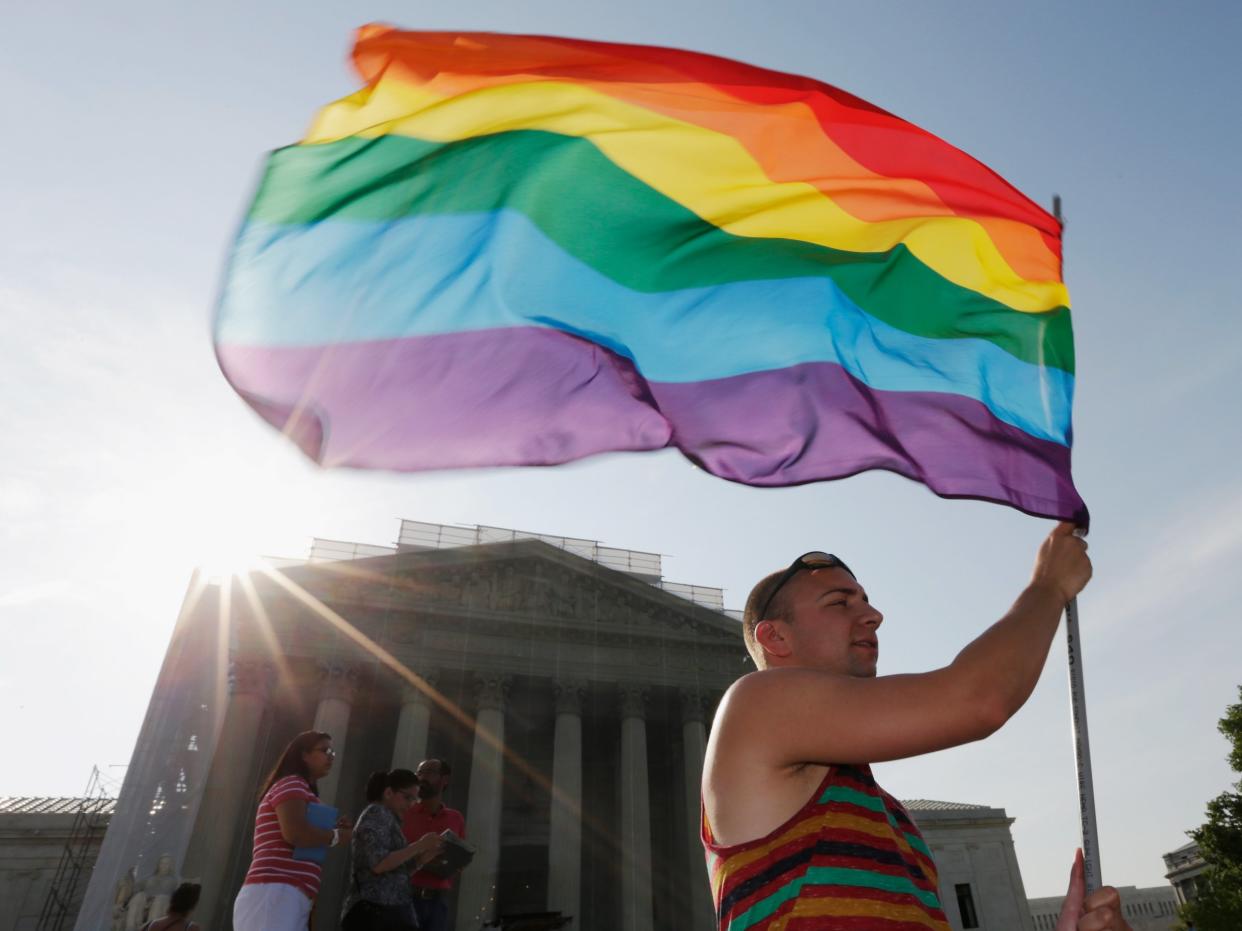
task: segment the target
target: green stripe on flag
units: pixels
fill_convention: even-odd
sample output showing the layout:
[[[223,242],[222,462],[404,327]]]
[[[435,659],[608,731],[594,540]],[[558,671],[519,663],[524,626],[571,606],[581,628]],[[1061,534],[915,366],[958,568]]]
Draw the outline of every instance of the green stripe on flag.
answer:
[[[813,277],[829,278],[858,306],[881,321],[912,334],[939,339],[974,338],[988,340],[1023,361],[1073,371],[1073,342],[1068,308],[1039,313],[1022,313],[942,278],[901,245],[880,253],[845,252],[795,239],[749,238],[727,233],[625,172],[585,139],[540,131],[522,130],[445,143],[393,135],[289,147],[271,154],[249,218],[286,225],[394,219],[424,214],[457,214],[506,209],[520,211],[565,251],[615,281],[637,291],[656,293],[739,281]]]

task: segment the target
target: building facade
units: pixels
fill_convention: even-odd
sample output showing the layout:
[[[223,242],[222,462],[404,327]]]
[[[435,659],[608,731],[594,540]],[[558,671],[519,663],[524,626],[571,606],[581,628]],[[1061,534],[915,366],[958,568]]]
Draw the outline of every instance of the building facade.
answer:
[[[969,804],[919,799],[904,802],[932,851],[939,875],[939,893],[945,913],[954,931],[1034,931],[1011,831],[1014,819],[1008,817],[1004,809]]]
[[[1177,903],[1181,905],[1194,901],[1197,895],[1197,880],[1207,867],[1197,843],[1193,841],[1163,855],[1167,871],[1166,876],[1175,891]]]
[[[58,918],[68,918],[63,927],[69,927],[80,906],[88,877],[93,868],[114,804],[111,800],[94,798],[15,798],[0,798],[0,931],[30,931],[40,926],[40,919],[47,927]],[[58,894],[48,897],[54,888]]]
[[[333,735],[338,767],[320,784],[320,798],[352,815],[360,811],[368,773],[440,755],[453,764],[449,804],[466,812],[468,840],[479,849],[449,903],[458,931],[472,931],[499,917],[555,911],[592,931],[711,928],[713,923],[698,829],[698,787],[709,719],[722,692],[750,666],[734,620],[710,603],[713,590],[664,583],[658,556],[518,535],[492,542],[424,540],[432,525],[414,525],[424,542],[356,551],[332,562],[334,544],[316,543],[317,560],[220,583],[195,580],[182,611],[76,927],[82,931],[106,929],[124,875],[147,876],[161,858],[172,858],[178,875],[203,882],[203,897],[196,917],[209,929],[229,928],[231,903],[249,862],[253,813],[262,778],[292,735],[312,727]],[[317,909],[317,927],[334,927],[345,890],[344,854],[329,856]]]

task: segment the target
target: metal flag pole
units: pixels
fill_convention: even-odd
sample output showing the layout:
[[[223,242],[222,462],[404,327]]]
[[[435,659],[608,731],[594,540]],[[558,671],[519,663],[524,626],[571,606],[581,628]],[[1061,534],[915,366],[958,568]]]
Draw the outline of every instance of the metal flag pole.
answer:
[[[1073,738],[1076,762],[1086,894],[1090,894],[1102,885],[1099,851],[1098,830],[1090,752],[1083,663],[1077,603],[1077,598],[1072,598],[1066,606],[1066,631]],[[1064,231],[1064,222],[1060,195],[1053,195],[1053,215]],[[1085,537],[1086,531],[1080,528],[1074,535]]]
[[[1077,606],[1077,599],[1073,598],[1066,606],[1066,624],[1072,721],[1077,773],[1086,890],[1089,894],[1102,886],[1100,867],[1098,835],[1089,741],[1084,679]]]

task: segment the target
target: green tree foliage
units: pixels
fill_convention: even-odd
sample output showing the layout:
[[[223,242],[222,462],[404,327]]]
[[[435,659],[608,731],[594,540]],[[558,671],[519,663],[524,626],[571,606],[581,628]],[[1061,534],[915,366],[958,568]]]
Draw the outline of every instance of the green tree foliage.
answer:
[[[1208,803],[1206,824],[1189,834],[1196,842],[1207,865],[1205,872],[1197,879],[1197,899],[1183,909],[1182,917],[1197,931],[1237,931],[1242,928],[1242,781],[1238,781],[1231,792],[1225,792]],[[1217,727],[1231,744],[1228,760],[1233,770],[1242,775],[1242,687],[1239,687],[1239,703],[1229,706]]]

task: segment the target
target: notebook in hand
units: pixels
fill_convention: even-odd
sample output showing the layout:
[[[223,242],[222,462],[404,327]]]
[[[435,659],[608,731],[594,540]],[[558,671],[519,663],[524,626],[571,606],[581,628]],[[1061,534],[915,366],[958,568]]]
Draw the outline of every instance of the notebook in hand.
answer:
[[[448,878],[470,863],[477,849],[468,844],[451,830],[446,830],[439,835],[444,839],[444,845],[437,857],[424,865],[421,870],[433,875]]]
[[[306,812],[307,820],[314,827],[330,830],[335,829],[340,812],[334,807],[318,803],[308,803]],[[318,863],[322,864],[325,860],[328,846],[312,847],[295,847],[292,853],[293,859]]]

